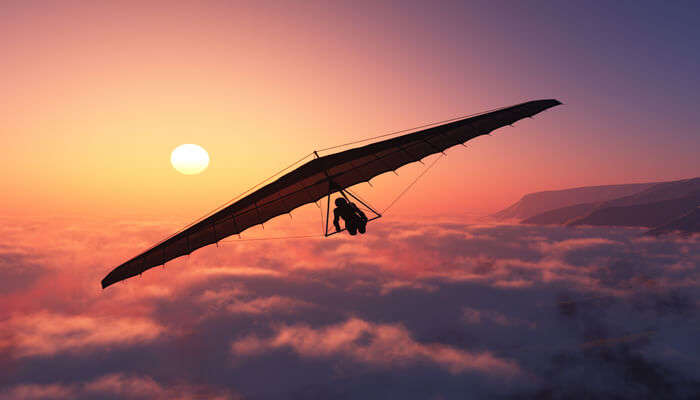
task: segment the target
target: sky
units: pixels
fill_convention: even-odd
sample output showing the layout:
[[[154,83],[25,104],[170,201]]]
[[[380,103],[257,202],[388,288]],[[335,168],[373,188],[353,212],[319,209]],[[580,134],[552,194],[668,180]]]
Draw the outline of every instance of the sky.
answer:
[[[694,119],[700,98],[698,2],[499,2],[440,2],[130,1],[89,3],[68,1],[1,1],[0,6],[0,128],[6,172],[0,178],[0,400],[65,399],[459,399],[696,398],[700,390],[700,354],[695,339],[700,328],[700,237],[647,237],[637,228],[531,226],[488,220],[484,215],[507,207],[529,192],[582,186],[684,179],[698,176],[700,140]],[[112,268],[313,150],[531,100],[557,98],[565,104],[452,149],[381,219],[369,224],[367,235],[295,240],[246,240],[269,236],[319,234],[319,210],[312,205],[233,237],[103,290],[99,282]],[[416,163],[352,188],[381,211],[426,168]],[[209,168],[197,176],[180,174],[170,165],[171,150],[184,143],[198,144],[210,153]]]
[[[3,215],[134,215],[160,218],[170,214],[186,222],[227,201],[312,150],[539,98],[557,98],[566,105],[472,142],[468,149],[455,149],[397,209],[398,214],[430,209],[446,212],[494,212],[507,206],[528,192],[588,185],[681,179],[697,176],[699,141],[694,117],[700,89],[696,75],[700,58],[695,49],[699,11],[696,2],[595,2],[591,3],[433,2],[303,2],[104,2],[9,2],[0,5],[3,22],[0,32],[3,137],[7,172],[3,177]],[[192,177],[179,174],[168,163],[171,150],[183,143],[197,143],[209,151],[212,163],[205,173]],[[386,205],[406,182],[382,178],[382,183],[369,198]],[[418,174],[419,168],[406,167],[406,180]],[[441,187],[450,187],[446,195],[435,196]]]

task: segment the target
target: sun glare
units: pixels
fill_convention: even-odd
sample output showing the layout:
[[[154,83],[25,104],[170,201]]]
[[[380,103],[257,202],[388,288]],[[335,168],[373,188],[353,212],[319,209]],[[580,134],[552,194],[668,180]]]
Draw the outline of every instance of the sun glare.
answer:
[[[188,175],[194,175],[202,172],[209,166],[209,156],[206,150],[200,146],[195,144],[183,144],[173,149],[171,156],[171,163],[178,172]]]

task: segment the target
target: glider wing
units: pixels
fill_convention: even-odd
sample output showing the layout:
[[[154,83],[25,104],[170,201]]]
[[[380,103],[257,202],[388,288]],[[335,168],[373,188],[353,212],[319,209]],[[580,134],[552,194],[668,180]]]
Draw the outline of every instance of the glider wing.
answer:
[[[201,220],[115,268],[102,281],[103,288],[125,279],[138,275],[149,269],[235,234],[306,204],[316,201],[330,194],[362,182],[410,163],[419,161],[426,157],[513,123],[521,119],[533,116],[547,109],[562,104],[556,99],[532,101],[452,122],[314,159],[215,213]]]

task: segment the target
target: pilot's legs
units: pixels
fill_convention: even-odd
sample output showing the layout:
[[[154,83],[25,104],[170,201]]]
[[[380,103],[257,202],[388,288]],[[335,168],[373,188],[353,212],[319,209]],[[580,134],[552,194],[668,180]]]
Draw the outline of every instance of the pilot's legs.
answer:
[[[350,235],[356,235],[357,233],[358,225],[357,227],[357,223],[358,222],[353,219],[349,219],[344,221],[345,223],[345,227]]]
[[[360,220],[359,222],[358,220],[358,224],[357,228],[360,233],[363,234],[366,232],[366,226],[367,222],[364,220]]]

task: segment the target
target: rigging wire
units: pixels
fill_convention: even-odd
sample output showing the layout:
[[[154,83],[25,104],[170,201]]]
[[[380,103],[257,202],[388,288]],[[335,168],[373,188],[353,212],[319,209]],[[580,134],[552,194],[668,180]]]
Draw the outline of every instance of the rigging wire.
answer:
[[[311,152],[267,178],[258,183],[226,202],[192,222],[176,232],[162,239],[145,251],[148,251],[154,248],[214,214],[228,206],[240,198],[303,161],[307,158],[314,155],[315,152]],[[440,121],[433,122],[410,128],[400,130],[359,140],[341,144],[317,150],[317,152],[326,151],[390,136],[436,125],[485,114],[507,108],[508,107],[500,107],[477,113],[460,116]],[[427,171],[427,169],[397,197],[382,213],[384,213],[417,182]]]
[[[437,158],[427,167],[397,196],[382,212],[383,215],[416,184],[437,162],[445,156],[445,154],[439,154],[441,155]]]
[[[306,238],[323,238],[325,235],[314,234],[312,235],[308,235],[288,236],[272,237],[262,238],[234,239],[222,240],[218,243],[232,243],[248,241],[256,241],[279,240],[299,239]]]
[[[314,204],[316,204],[318,209],[319,209],[320,214],[321,230],[322,234],[326,235],[325,234],[325,228],[323,211],[322,207],[317,203]]]
[[[313,153],[309,153],[291,164],[265,179],[246,190],[225,203],[216,208],[208,213],[204,216],[193,222],[184,228],[182,229],[184,230],[206,218],[212,215],[216,212],[226,207],[250,192],[255,189],[286,171],[305,160],[307,158],[313,155]]]
[[[384,134],[359,140],[337,145],[321,149],[316,151],[325,151],[347,146],[361,143],[402,133],[408,132],[419,129],[429,127],[435,125],[442,124],[458,120],[472,117],[493,112],[504,109],[509,107],[500,107],[477,113],[459,116],[444,120],[425,124],[418,126]]]
[[[407,193],[421,178],[427,174],[432,167],[436,165],[438,161],[446,155],[442,154],[430,164],[405,188],[401,191],[381,213],[383,215]],[[255,241],[280,240],[310,238],[322,238],[326,235],[311,234],[313,235],[286,236],[263,238],[237,239],[222,240],[218,243],[233,243],[241,241]],[[321,223],[322,231],[324,228],[324,223],[323,210],[319,207],[321,215]],[[352,194],[357,197],[362,201],[367,202],[356,193]]]
[[[307,158],[314,154],[310,153],[272,175],[251,187],[238,195],[207,213],[203,216],[192,222],[176,232],[162,239],[146,251],[148,251],[156,247],[166,241],[179,234],[217,212],[223,209],[250,192],[255,189],[286,171],[305,160]]]

